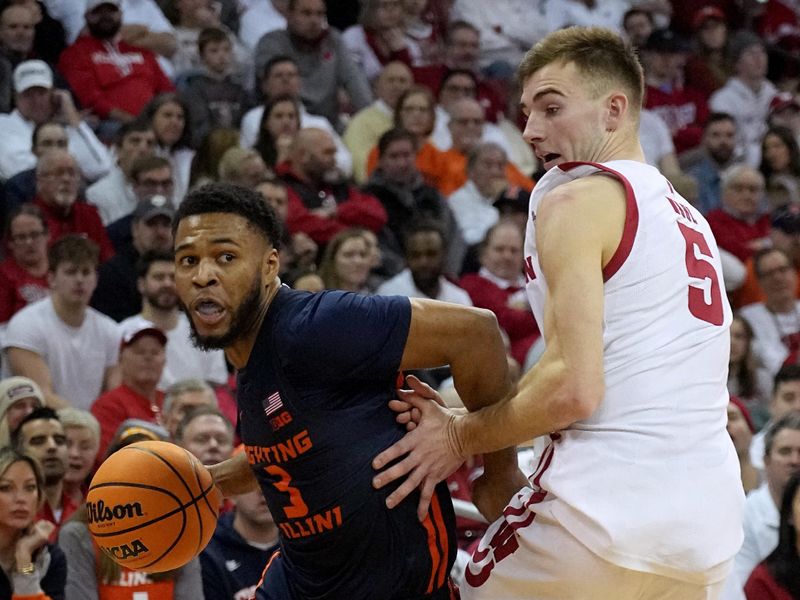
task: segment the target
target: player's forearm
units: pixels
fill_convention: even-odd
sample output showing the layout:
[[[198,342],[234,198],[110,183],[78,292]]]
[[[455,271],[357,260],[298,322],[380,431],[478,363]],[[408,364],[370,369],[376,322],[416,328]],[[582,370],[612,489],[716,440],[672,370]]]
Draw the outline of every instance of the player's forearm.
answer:
[[[249,465],[245,454],[241,453],[229,459],[220,463],[213,465],[207,467],[214,479],[214,483],[225,497],[229,497],[246,493],[258,489],[258,483]]]

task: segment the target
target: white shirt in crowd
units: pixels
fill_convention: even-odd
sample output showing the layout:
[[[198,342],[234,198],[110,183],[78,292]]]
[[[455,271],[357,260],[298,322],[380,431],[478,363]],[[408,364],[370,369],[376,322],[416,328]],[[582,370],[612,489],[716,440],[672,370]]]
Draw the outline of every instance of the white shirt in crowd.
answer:
[[[241,8],[239,30],[238,34],[241,42],[250,50],[254,50],[258,42],[263,35],[272,31],[286,28],[286,19],[274,6],[272,0],[238,0]]]
[[[380,285],[377,291],[378,295],[399,295],[408,297],[423,298],[430,298],[416,287],[410,270],[406,268],[397,275]],[[440,290],[439,295],[433,299],[468,306],[474,306],[468,293],[461,288],[451,283],[443,277],[439,277]]]
[[[86,200],[98,209],[103,225],[107,225],[133,212],[137,203],[137,198],[133,189],[119,166],[115,165],[107,175],[90,186],[86,190]]]
[[[796,301],[794,311],[787,313],[773,313],[762,303],[756,303],[743,307],[740,311],[741,316],[750,324],[754,332],[753,349],[766,369],[774,376],[788,357],[789,351],[782,338],[793,335],[800,334],[800,301]]]
[[[774,550],[778,543],[780,515],[766,482],[747,495],[744,510],[744,540],[741,548],[734,559],[733,575],[741,584],[745,585],[752,571],[761,562]]]
[[[493,205],[495,198],[483,196],[473,181],[469,180],[463,186],[450,195],[448,202],[464,239],[467,244],[471,246],[481,242],[490,228],[499,221],[499,211]]]

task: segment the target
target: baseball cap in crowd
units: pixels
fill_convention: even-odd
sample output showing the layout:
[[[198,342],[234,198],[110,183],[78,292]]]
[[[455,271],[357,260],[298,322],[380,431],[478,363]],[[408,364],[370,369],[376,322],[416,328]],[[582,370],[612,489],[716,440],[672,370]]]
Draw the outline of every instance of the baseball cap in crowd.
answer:
[[[492,205],[502,214],[515,213],[517,212],[527,214],[529,205],[530,193],[519,187],[511,185],[498,195]]]
[[[687,53],[691,50],[689,42],[679,34],[669,29],[656,29],[651,33],[643,47],[644,50],[665,53]]]
[[[792,92],[781,92],[776,94],[770,103],[770,115],[780,112],[788,108],[793,108],[796,110],[800,110],[800,101]]]
[[[20,93],[33,87],[40,87],[49,89],[53,87],[53,76],[52,71],[48,65],[43,60],[28,60],[20,63],[15,69],[13,73],[14,92]]]
[[[756,432],[753,419],[749,410],[744,403],[737,397],[731,395],[729,398],[730,402],[736,406],[740,411],[751,432],[752,433]]]
[[[15,376],[4,379],[0,382],[0,419],[4,416],[7,410],[15,403],[20,400],[28,398],[35,398],[39,403],[40,408],[45,405],[45,400],[42,391],[36,382],[28,378],[20,376]]]
[[[722,22],[726,22],[725,14],[719,7],[708,5],[701,8],[694,14],[692,22],[692,30],[698,30],[702,28],[708,20],[717,20]]]
[[[90,12],[102,5],[108,4],[120,8],[121,4],[120,0],[87,0],[86,5],[85,12]]]
[[[141,317],[137,317],[128,321],[121,326],[121,349],[128,347],[136,341],[144,336],[149,335],[156,338],[162,345],[166,345],[167,338],[163,331],[151,322]]]
[[[174,211],[168,198],[162,195],[155,195],[145,201],[139,202],[133,212],[133,220],[146,222],[156,216],[165,216],[172,220],[174,215]]]
[[[788,234],[795,234],[800,233],[800,205],[794,204],[788,204],[778,208],[772,213],[771,226]]]

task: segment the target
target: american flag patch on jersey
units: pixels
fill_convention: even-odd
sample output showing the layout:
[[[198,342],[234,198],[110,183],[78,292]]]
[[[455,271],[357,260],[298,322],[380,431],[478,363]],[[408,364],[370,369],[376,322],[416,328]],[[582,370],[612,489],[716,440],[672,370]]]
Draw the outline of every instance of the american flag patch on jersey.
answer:
[[[265,415],[268,417],[283,407],[283,403],[281,399],[278,390],[272,394],[262,401],[262,405],[264,409]]]

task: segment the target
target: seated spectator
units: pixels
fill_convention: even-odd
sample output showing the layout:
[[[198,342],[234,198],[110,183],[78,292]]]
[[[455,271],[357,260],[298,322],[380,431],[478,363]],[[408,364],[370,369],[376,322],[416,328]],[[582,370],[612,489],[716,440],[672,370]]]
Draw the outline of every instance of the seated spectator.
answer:
[[[176,439],[178,427],[188,412],[199,407],[206,406],[217,408],[218,403],[212,388],[203,379],[187,379],[172,384],[165,392],[161,417],[161,422],[172,440]]]
[[[523,235],[517,225],[510,221],[501,221],[488,230],[480,250],[480,272],[463,275],[458,284],[466,290],[475,306],[491,310],[497,317],[498,323],[507,335],[510,343],[510,353],[519,365],[525,365],[528,351],[532,345],[540,336],[539,328],[532,315],[525,291],[525,278],[523,272]]]
[[[762,140],[762,157],[760,169],[766,181],[766,195],[770,206],[773,210],[787,204],[800,202],[800,149],[791,130],[777,126],[771,126]]]
[[[206,184],[218,181],[219,177],[219,164],[223,156],[228,149],[238,146],[240,135],[238,129],[216,129],[209,133],[200,145],[192,160],[189,183],[189,191]]]
[[[15,208],[24,203],[33,201],[36,194],[36,171],[35,167],[19,172],[5,182],[5,212],[10,212]],[[67,150],[68,140],[66,129],[60,124],[55,122],[45,122],[35,126],[32,136],[32,151],[37,160],[46,152],[53,149]]]
[[[339,89],[344,88],[348,94],[353,110],[359,111],[373,101],[367,78],[353,60],[339,33],[327,25],[325,2],[321,0],[298,0],[291,2],[286,15],[287,25],[286,30],[278,30],[267,33],[260,39],[255,49],[254,56],[256,73],[264,73],[267,62],[276,55],[287,55],[296,60],[302,79],[301,97],[309,112],[326,117],[336,128],[339,124]]]
[[[759,472],[750,462],[749,453],[754,431],[754,425],[749,412],[744,404],[737,398],[731,395],[727,411],[727,423],[726,427],[733,443],[740,463],[740,469],[742,482],[745,494],[758,487],[761,478]]]
[[[136,208],[137,198],[134,188],[133,167],[139,158],[152,155],[156,145],[155,135],[149,123],[139,118],[121,126],[117,132],[114,146],[116,158],[116,163],[107,175],[88,187],[86,191],[86,199],[98,209],[102,222],[106,226],[131,213]]]
[[[50,244],[69,234],[82,234],[99,246],[100,253],[100,263],[105,262],[114,255],[114,250],[96,208],[88,203],[78,201],[80,174],[75,158],[64,150],[52,150],[40,158],[36,170],[36,184],[37,194],[33,202],[42,212],[46,220]]]
[[[9,5],[21,5],[28,9],[33,16],[34,28],[32,55],[52,65],[56,64],[61,53],[66,47],[66,36],[65,29],[61,22],[51,14],[56,12],[60,8],[55,3],[45,2],[38,0],[12,0]]]
[[[445,237],[438,225],[432,222],[421,222],[409,226],[406,232],[405,243],[405,256],[408,267],[379,287],[377,293],[381,295],[400,295],[410,297],[427,298],[469,306],[473,306],[467,291],[448,281],[443,275],[445,251]]]
[[[201,406],[192,409],[187,412],[178,425],[175,434],[174,442],[189,451],[204,465],[216,464],[231,457],[233,450],[233,426],[217,408],[212,406]]]
[[[55,526],[51,531],[48,538],[50,542],[56,542],[59,527],[67,522],[78,506],[73,500],[71,495],[65,489],[64,482],[67,466],[67,449],[64,429],[55,410],[49,407],[43,407],[35,410],[24,417],[11,435],[11,445],[14,450],[31,456],[41,465],[44,482],[42,493],[44,501],[39,507],[36,518],[46,520]]]
[[[179,307],[177,293],[175,289],[175,269],[174,256],[170,251],[158,250],[150,250],[141,255],[136,263],[137,277],[136,284],[142,299],[142,308],[141,312],[120,322],[120,329],[154,326],[165,334],[167,339],[165,362],[158,384],[158,389],[165,390],[176,382],[193,378],[203,379],[219,386],[227,382],[228,376],[224,353],[220,350],[202,351],[191,342],[191,329],[188,317]]]
[[[764,177],[759,171],[744,164],[739,164],[731,167],[721,174],[721,195],[722,207],[709,212],[706,217],[719,246],[744,262],[760,249],[769,247],[768,236],[770,225],[770,215],[762,213],[761,205],[764,188]]]
[[[55,544],[47,543],[54,527],[51,523],[36,519],[37,509],[44,497],[44,480],[39,463],[34,458],[6,447],[0,447],[0,481],[4,488],[13,490],[13,496],[4,494],[0,502],[0,554],[3,558],[3,567],[0,571],[0,597],[14,599],[22,598],[36,600],[63,598],[67,567],[64,552]]]
[[[326,117],[309,113],[302,101],[301,90],[303,83],[295,60],[285,55],[279,55],[270,58],[259,75],[258,90],[263,98],[261,104],[248,111],[242,118],[240,144],[244,149],[254,147],[263,128],[263,116],[265,105],[273,98],[287,95],[293,98],[299,108],[299,128],[316,128],[325,130],[331,135],[336,145],[336,165],[343,174],[349,176],[353,169],[352,158],[342,139]]]
[[[63,124],[66,128],[69,148],[78,161],[82,172],[87,179],[92,181],[106,174],[112,163],[109,153],[77,110],[68,91],[53,89],[53,75],[47,64],[39,60],[21,62],[14,71],[14,103],[16,107],[10,114],[0,115],[0,129],[3,133],[3,142],[0,146],[0,178],[7,179],[18,173],[35,167],[37,162],[31,144],[34,128],[40,124],[53,121]]]
[[[12,70],[21,62],[34,58],[33,52],[36,20],[36,14],[27,6],[9,3],[0,12],[0,61],[6,61]]]
[[[740,31],[731,38],[728,49],[728,60],[733,67],[734,75],[728,79],[727,83],[713,94],[709,101],[710,108],[717,112],[724,112],[733,116],[737,123],[738,148],[746,163],[753,167],[757,167],[761,159],[761,142],[767,127],[766,123],[770,104],[777,92],[776,87],[766,78],[768,62],[764,41],[752,32]]]
[[[794,411],[775,422],[767,431],[764,448],[765,482],[747,496],[744,513],[744,542],[734,560],[733,575],[738,582],[746,582],[757,565],[773,552],[779,541],[780,506],[783,493],[790,478],[800,472],[800,413]]]
[[[762,474],[764,470],[765,437],[772,425],[786,415],[800,410],[800,367],[796,363],[782,366],[775,376],[773,389],[768,406],[769,421],[754,435],[750,449],[750,462]]]
[[[121,328],[121,341],[119,355],[119,367],[121,384],[98,397],[91,407],[91,412],[97,419],[100,424],[100,441],[99,454],[105,456],[111,441],[118,428],[126,419],[133,418],[158,423],[164,395],[157,387],[165,364],[167,337],[161,330],[146,322],[136,322]]]
[[[752,417],[756,429],[761,429],[769,418],[768,404],[771,396],[773,382],[769,372],[762,364],[754,349],[754,332],[749,322],[736,312],[733,317],[730,330],[731,340],[730,344],[729,371],[727,388],[730,394],[737,397],[747,408]]]
[[[682,154],[679,160],[685,172],[696,180],[698,184],[698,197],[697,206],[704,215],[720,207],[721,203],[721,174],[735,163],[736,137],[736,123],[732,116],[726,113],[719,113],[715,112],[710,114],[704,126],[700,146],[689,152]]]
[[[123,22],[120,0],[88,0],[84,14],[88,33],[80,37],[62,53],[57,68],[65,77],[83,106],[101,119],[117,121],[123,123],[133,120],[153,97],[160,93],[172,91],[174,87],[159,65],[155,55],[151,50],[132,44],[118,36]]]
[[[754,349],[770,373],[774,374],[787,361],[796,362],[800,348],[800,319],[797,318],[800,311],[800,301],[794,297],[797,286],[797,276],[788,256],[778,248],[770,248],[759,251],[753,258],[753,263],[760,285],[766,296],[764,303],[754,303],[742,308],[740,314],[749,322],[755,333]]]
[[[353,176],[357,183],[364,183],[367,178],[367,159],[370,151],[378,142],[381,135],[393,127],[394,112],[401,96],[412,87],[413,77],[409,68],[401,62],[392,62],[383,67],[374,84],[376,99],[371,104],[354,115],[349,121],[343,136],[344,141],[353,158]]]
[[[247,493],[231,497],[234,509],[219,516],[215,532],[209,543],[200,555],[203,579],[203,590],[206,599],[248,598],[253,596],[267,562],[278,547],[278,528],[268,508],[261,490],[254,490]],[[230,569],[227,565],[235,565],[236,569]]]
[[[102,391],[116,387],[118,379],[116,368],[119,348],[119,336],[116,324],[110,319],[87,305],[97,281],[98,249],[94,243],[79,235],[68,235],[57,241],[48,252],[48,280],[50,287],[50,296],[20,310],[9,322],[3,344],[4,362],[13,374],[26,376],[37,382],[44,394],[47,405],[56,408],[71,406],[87,409]]]
[[[323,281],[326,289],[340,290],[367,294],[371,291],[366,286],[370,271],[367,243],[359,229],[346,229],[337,234],[326,247],[320,265],[319,274]]]
[[[101,431],[97,420],[89,411],[69,407],[59,409],[58,415],[63,427],[66,438],[67,452],[67,468],[64,480],[64,491],[71,496],[76,505],[84,501],[91,478],[94,472],[95,462],[98,455]]]
[[[241,5],[240,27],[238,33],[239,38],[246,47],[248,51],[252,52],[263,35],[276,30],[282,30],[286,28],[286,14],[288,7],[288,0],[249,0],[246,4]]]
[[[253,190],[257,184],[270,176],[270,171],[264,160],[256,150],[237,147],[232,147],[225,152],[220,161],[219,168],[219,181],[239,185]]]
[[[797,143],[800,147],[800,100],[795,93],[789,92],[782,92],[775,95],[770,105],[770,110],[768,118],[768,123],[770,127],[775,126],[787,127],[793,134]]]
[[[438,64],[442,58],[443,46],[441,31],[433,24],[434,19],[427,7],[429,3],[425,0],[407,0],[400,2],[403,13],[402,18],[404,35],[417,45],[419,49],[419,55],[415,60],[414,66],[428,66]]]
[[[248,96],[241,82],[241,77],[234,71],[232,42],[228,33],[218,28],[207,28],[202,30],[198,38],[198,49],[202,65],[202,69],[188,77],[182,90],[189,112],[193,137],[193,145],[197,146],[212,129],[219,128],[237,128],[245,111],[248,107]]]
[[[453,143],[452,148],[443,153],[442,163],[445,168],[439,183],[439,189],[443,194],[448,196],[460,188],[468,181],[467,170],[467,156],[481,141],[484,122],[483,110],[477,102],[470,98],[465,98],[456,102],[452,109],[449,127],[451,131]],[[508,161],[504,170],[508,184],[520,187],[528,191],[532,190],[534,182],[518,170],[512,162]]]
[[[725,55],[728,41],[728,26],[725,14],[719,7],[711,5],[707,5],[697,10],[692,21],[692,28],[694,36],[694,49],[688,58],[685,67],[685,82],[687,86],[697,90],[707,99],[725,84],[729,76]]]
[[[48,231],[46,222],[40,210],[31,204],[25,204],[15,209],[10,218],[6,240],[9,254],[0,264],[0,326],[4,326],[14,314],[26,306],[47,296],[49,288],[46,275],[48,271],[47,254]]]
[[[702,133],[702,125],[709,114],[706,100],[700,92],[684,84],[683,71],[689,51],[689,44],[670,29],[654,30],[643,48],[641,56],[645,74],[645,107],[657,113],[665,121],[671,133],[676,150],[679,154],[700,144]]]
[[[797,524],[800,501],[800,474],[795,474],[788,480],[779,506],[778,543],[770,555],[754,569],[745,586],[744,590],[748,599],[773,598],[787,600],[800,597],[800,528]]]
[[[415,163],[415,144],[418,136],[401,129],[392,129],[382,135],[378,144],[378,167],[372,174],[364,190],[378,198],[388,214],[388,226],[381,231],[379,242],[383,257],[382,273],[392,277],[405,267],[404,252],[402,246],[405,227],[413,221],[423,219],[433,220],[441,226],[446,238],[447,257],[445,263],[445,272],[455,274],[460,272],[466,250],[461,232],[447,202],[436,189],[426,184]]]
[[[341,39],[349,50],[354,61],[371,82],[379,75],[383,67],[390,62],[397,61],[410,67],[417,63],[422,52],[414,41],[403,34],[403,10],[400,0],[363,0],[360,5],[359,23],[346,29]]]
[[[290,95],[280,95],[267,100],[265,104],[259,129],[258,138],[254,147],[258,152],[269,169],[274,171],[276,165],[289,159],[289,153],[294,137],[300,129],[300,108],[298,102]]]
[[[655,28],[654,20],[650,11],[636,6],[633,6],[625,12],[622,19],[622,27],[624,35],[633,47],[639,50],[645,45],[649,36]]]
[[[175,206],[179,205],[188,189],[192,161],[195,153],[191,146],[192,137],[190,124],[187,120],[189,112],[185,103],[177,94],[165,93],[156,97],[143,109],[142,116],[145,120],[149,121],[156,137],[156,154],[167,158],[171,163],[174,191],[172,197]]]
[[[327,132],[319,129],[303,129],[296,136],[290,152],[290,160],[277,166],[276,172],[287,184],[289,195],[289,207],[286,225],[291,233],[304,232],[319,245],[326,244],[339,231],[352,226],[364,227],[377,233],[386,223],[386,212],[376,199],[344,181],[336,171],[334,141]]]
[[[10,435],[17,427],[23,418],[38,408],[44,406],[45,400],[40,388],[34,381],[28,378],[16,376],[0,380],[0,448],[10,445]]]
[[[114,319],[119,321],[141,312],[141,295],[137,286],[138,275],[136,266],[140,256],[149,251],[168,251],[172,245],[171,220],[174,212],[163,197],[154,196],[140,203],[130,218],[130,241],[123,244],[118,254],[111,260],[101,266],[98,275],[98,285],[91,301],[93,307]]]

